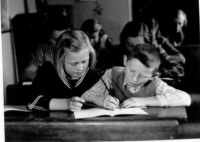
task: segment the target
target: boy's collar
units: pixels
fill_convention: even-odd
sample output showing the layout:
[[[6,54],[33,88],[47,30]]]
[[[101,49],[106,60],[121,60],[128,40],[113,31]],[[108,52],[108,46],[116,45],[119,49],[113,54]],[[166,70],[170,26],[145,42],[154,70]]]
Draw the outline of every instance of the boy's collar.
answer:
[[[127,84],[125,77],[124,78],[123,89],[127,89],[127,88],[133,93],[134,93],[140,90],[140,89],[144,84],[141,85],[136,87],[130,86]],[[133,90],[134,90],[134,91],[133,92]]]
[[[141,86],[133,87],[128,85],[125,77],[125,71],[123,71],[123,81],[124,79],[123,84],[123,89],[126,89],[128,87],[129,88],[133,88],[130,90],[134,89],[132,90],[138,90],[145,84],[139,85]]]

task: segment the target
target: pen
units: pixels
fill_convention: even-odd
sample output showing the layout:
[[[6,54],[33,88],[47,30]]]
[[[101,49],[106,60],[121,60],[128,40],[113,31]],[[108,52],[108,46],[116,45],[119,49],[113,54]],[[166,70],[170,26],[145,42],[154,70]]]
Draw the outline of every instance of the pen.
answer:
[[[91,106],[92,107],[105,109],[109,110],[113,110],[112,109],[106,108],[99,106],[98,106],[94,104],[83,102],[73,100],[73,102],[77,102],[87,106]]]
[[[118,102],[119,100],[115,97],[114,97],[112,93],[109,89],[106,84],[102,78],[101,76],[101,79],[106,88],[111,96]],[[121,111],[120,105],[120,103],[118,106]]]

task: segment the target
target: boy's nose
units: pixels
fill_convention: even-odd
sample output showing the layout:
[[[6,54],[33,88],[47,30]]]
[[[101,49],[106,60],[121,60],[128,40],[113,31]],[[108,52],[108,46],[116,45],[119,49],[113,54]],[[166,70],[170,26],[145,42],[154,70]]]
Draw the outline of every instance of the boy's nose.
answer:
[[[132,79],[135,83],[136,82],[138,81],[138,75],[134,75]]]
[[[79,71],[83,71],[83,69],[84,67],[82,63],[78,63],[80,64],[77,64],[77,70]]]

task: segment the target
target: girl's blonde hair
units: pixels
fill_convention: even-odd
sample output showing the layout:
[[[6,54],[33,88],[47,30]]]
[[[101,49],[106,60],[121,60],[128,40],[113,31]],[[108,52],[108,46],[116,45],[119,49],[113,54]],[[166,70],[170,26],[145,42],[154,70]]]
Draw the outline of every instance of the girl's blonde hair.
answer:
[[[89,62],[89,66],[90,70],[93,70],[95,68],[96,60],[96,55],[95,51],[92,46],[87,35],[83,32],[79,30],[69,30],[71,31],[67,31],[61,34],[57,41],[55,49],[55,64],[58,74],[61,75],[64,67],[65,62],[65,58],[68,54],[70,52],[79,52],[83,49],[84,49],[88,48],[90,57]]]

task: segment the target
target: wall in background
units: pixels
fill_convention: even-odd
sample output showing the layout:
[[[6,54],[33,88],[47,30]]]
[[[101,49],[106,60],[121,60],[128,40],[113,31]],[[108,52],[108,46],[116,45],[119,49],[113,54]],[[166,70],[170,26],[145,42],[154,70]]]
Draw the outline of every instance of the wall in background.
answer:
[[[74,10],[74,26],[78,28],[80,28],[82,23],[89,18],[94,18],[98,19],[103,26],[107,34],[113,38],[114,42],[115,43],[119,43],[119,35],[122,29],[127,22],[131,20],[131,12],[132,12],[130,8],[131,5],[129,0],[122,0],[124,1],[118,0],[98,0],[95,2],[83,2],[75,3]],[[94,9],[101,11],[101,15],[94,11]]]
[[[102,25],[103,25],[104,29],[109,36],[113,38],[115,44],[119,43],[119,35],[122,29],[126,23],[132,19],[131,0],[105,0],[83,1],[71,0],[67,1],[63,0],[47,0],[47,4],[50,5],[59,5],[66,4],[72,5],[74,6],[73,15],[73,21],[74,27],[79,29],[84,21],[90,18],[95,18],[99,20]]]
[[[10,31],[8,32],[2,33],[2,50],[3,74],[3,85],[4,97],[4,101],[6,98],[6,86],[10,84],[15,84],[16,82],[15,69],[14,64],[14,60],[13,47],[14,49],[12,42],[12,31]],[[24,2],[24,0],[7,0],[8,2],[9,18],[12,19],[15,15],[20,14],[21,14],[25,13]],[[35,1],[31,0],[27,0],[28,8],[30,13],[32,13],[36,12]]]

